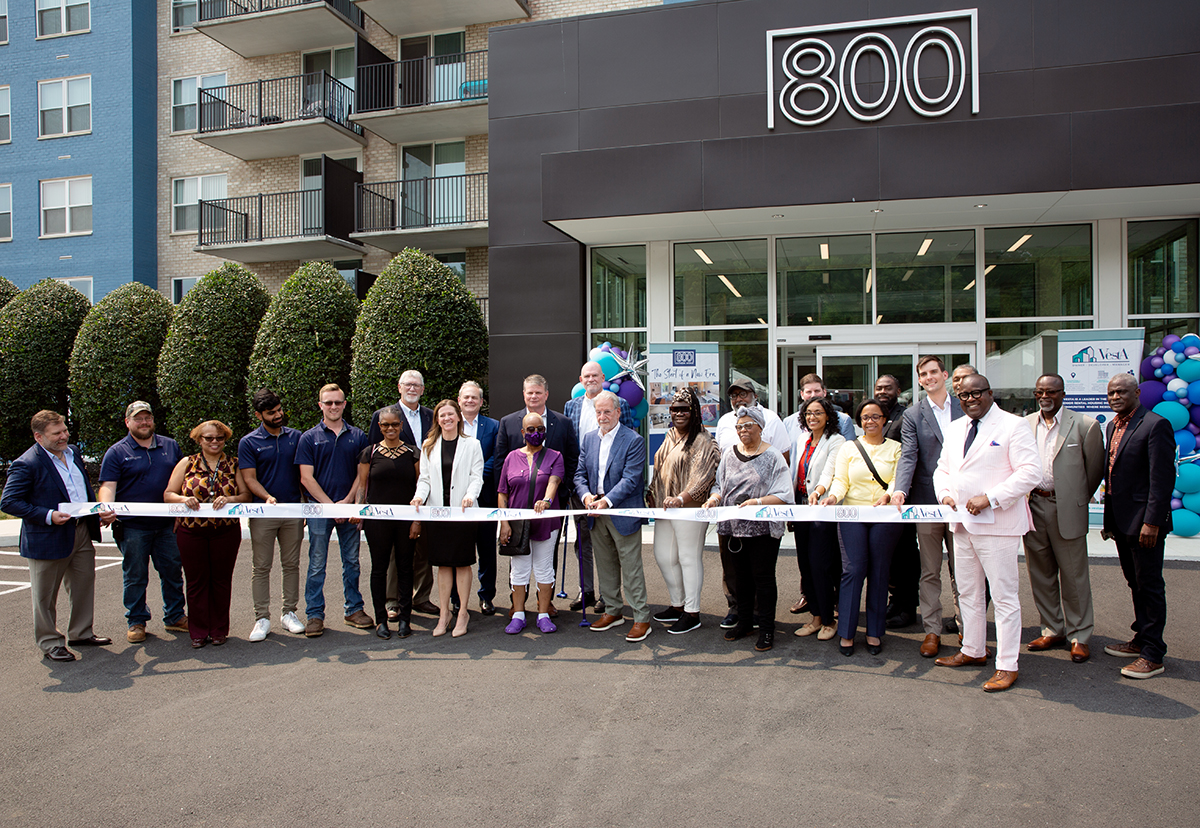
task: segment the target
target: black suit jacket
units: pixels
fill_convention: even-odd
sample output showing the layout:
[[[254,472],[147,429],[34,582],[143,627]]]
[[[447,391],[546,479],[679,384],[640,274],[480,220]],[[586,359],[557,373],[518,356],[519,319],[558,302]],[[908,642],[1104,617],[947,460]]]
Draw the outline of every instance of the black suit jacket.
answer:
[[[1170,502],[1175,479],[1175,457],[1176,445],[1169,421],[1139,405],[1123,435],[1110,471],[1108,467],[1108,452],[1105,459],[1104,529],[1109,531],[1137,537],[1143,524],[1160,527],[1160,538],[1172,528]],[[1106,445],[1110,446],[1116,421],[1110,421],[1106,427]]]
[[[419,412],[422,432],[419,436],[413,435],[406,416],[401,412],[401,440],[419,447],[432,426],[433,422],[432,410],[424,406],[419,406]],[[372,444],[382,441],[382,434],[378,426],[380,412],[385,409],[379,409],[373,413],[368,433],[368,440]],[[401,402],[397,402],[396,406],[402,406]]]
[[[0,510],[22,519],[19,546],[21,556],[34,559],[47,560],[63,559],[71,555],[75,545],[76,521],[71,520],[61,525],[46,524],[47,511],[57,510],[59,503],[70,501],[67,490],[49,455],[36,443],[11,464],[0,501]],[[71,446],[76,465],[82,473],[89,502],[95,502],[95,495],[77,446]],[[84,518],[93,541],[100,541],[100,522],[98,514]]]
[[[544,445],[563,454],[566,475],[565,481],[573,481],[578,463],[579,447],[577,436],[569,418],[565,414],[547,409],[545,418],[547,433]],[[499,478],[505,458],[508,453],[523,446],[524,442],[521,424],[526,412],[525,408],[503,417],[500,421],[496,442],[494,457],[495,476]]]
[[[886,439],[891,439],[902,443],[903,416],[907,406],[896,402],[887,416],[883,429],[882,436]]]

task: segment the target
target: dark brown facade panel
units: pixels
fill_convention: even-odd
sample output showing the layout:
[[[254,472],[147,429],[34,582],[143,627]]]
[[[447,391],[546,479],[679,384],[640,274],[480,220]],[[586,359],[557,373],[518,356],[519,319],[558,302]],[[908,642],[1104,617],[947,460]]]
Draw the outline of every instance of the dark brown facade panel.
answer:
[[[546,377],[549,387],[549,408],[560,412],[578,378],[583,360],[579,355],[583,346],[583,335],[580,330],[571,333],[490,335],[489,402],[492,417],[498,418],[523,408],[522,381],[529,374],[538,373]]]
[[[489,117],[496,118],[573,110],[578,109],[578,24],[574,21],[557,21],[547,25],[521,25],[492,28],[489,33],[489,44],[495,42],[496,48],[489,47],[488,56],[490,81],[488,92]]]
[[[490,279],[490,330],[493,335],[516,335],[571,332],[576,329],[585,307],[579,274],[583,265],[583,247],[575,241],[556,244],[489,247],[489,267]]]
[[[1184,105],[1077,114],[1072,117],[1072,187],[1078,189],[1200,183],[1200,104]]]
[[[719,137],[719,98],[705,98],[662,103],[584,110],[580,110],[579,129],[580,149],[588,149],[692,141]]]
[[[667,144],[545,155],[542,167],[542,219],[549,220],[695,211],[703,208],[702,150],[699,142]]]
[[[489,159],[489,245],[552,243],[567,241],[569,237],[542,221],[542,153],[577,149],[578,143],[578,112],[574,112],[490,120]]]
[[[1195,12],[1195,0],[1151,0],[1147,2],[1130,2],[1126,0],[1040,0],[1034,6],[1033,24],[1036,68],[1136,60],[1195,52],[1200,38],[1200,23]]]

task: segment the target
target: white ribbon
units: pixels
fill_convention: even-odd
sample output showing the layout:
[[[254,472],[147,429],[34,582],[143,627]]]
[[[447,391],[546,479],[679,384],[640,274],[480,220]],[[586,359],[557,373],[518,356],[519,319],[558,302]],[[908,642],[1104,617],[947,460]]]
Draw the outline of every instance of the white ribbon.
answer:
[[[612,508],[601,510],[547,509],[539,514],[531,509],[441,507],[379,504],[371,505],[304,503],[273,504],[257,503],[234,503],[215,510],[210,503],[201,503],[199,510],[191,510],[182,504],[122,502],[108,503],[59,503],[59,510],[77,518],[112,510],[119,517],[150,517],[339,519],[356,518],[387,520],[470,522],[551,518],[580,515],[714,522],[733,520],[811,522],[930,523],[963,522],[963,514],[945,506],[907,505],[899,509],[893,506],[819,506],[797,505],[726,507],[707,509]]]

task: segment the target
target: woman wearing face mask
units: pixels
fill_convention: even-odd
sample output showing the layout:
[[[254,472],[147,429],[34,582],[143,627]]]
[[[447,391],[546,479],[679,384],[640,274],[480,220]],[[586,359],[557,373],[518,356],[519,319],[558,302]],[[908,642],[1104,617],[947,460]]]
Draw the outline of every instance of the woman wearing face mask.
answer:
[[[693,388],[685,387],[677,392],[669,408],[672,425],[654,458],[654,475],[648,494],[648,505],[669,509],[699,508],[705,501],[712,487],[720,457],[716,442],[703,426],[699,400]],[[655,621],[670,625],[668,633],[682,634],[700,627],[699,605],[703,579],[702,555],[708,523],[699,521],[657,519],[654,524],[654,554],[668,588],[670,607],[654,616]]]
[[[497,482],[497,499],[500,508],[528,508],[532,496],[534,510],[540,514],[547,508],[557,508],[557,489],[565,473],[565,462],[562,453],[544,446],[546,431],[543,419],[539,414],[530,412],[522,420],[524,446],[507,454]],[[510,557],[510,578],[513,614],[504,632],[518,635],[526,626],[525,606],[531,570],[536,580],[538,617],[535,624],[542,633],[554,633],[557,628],[549,616],[555,578],[554,555],[561,519],[532,520],[530,528],[530,554]],[[501,545],[510,540],[513,529],[509,521],[502,521],[499,532]]]

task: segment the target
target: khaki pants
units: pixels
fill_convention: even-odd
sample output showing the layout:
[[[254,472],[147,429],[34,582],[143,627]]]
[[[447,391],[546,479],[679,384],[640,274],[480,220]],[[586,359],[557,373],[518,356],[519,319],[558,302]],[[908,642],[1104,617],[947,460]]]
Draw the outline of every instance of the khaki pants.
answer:
[[[95,565],[95,550],[85,522],[77,519],[74,549],[69,557],[53,560],[28,559],[29,566],[35,641],[44,653],[57,646],[66,646],[66,640],[57,627],[57,602],[60,585],[64,584],[71,607],[68,636],[72,640],[87,639],[93,635]]]
[[[252,596],[255,619],[270,619],[270,581],[276,543],[278,543],[281,572],[282,609],[281,614],[296,612],[299,600],[299,570],[304,531],[304,522],[303,518],[291,519],[256,518],[249,521],[252,550]]]
[[[1064,636],[1073,642],[1087,644],[1094,629],[1094,620],[1086,535],[1073,539],[1064,539],[1059,531],[1056,500],[1033,494],[1029,500],[1034,529],[1024,536],[1024,547],[1032,594],[1040,617],[1043,635]]]

